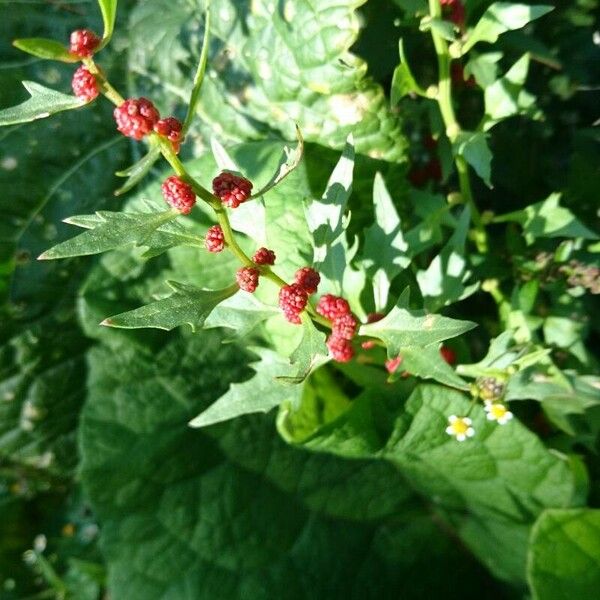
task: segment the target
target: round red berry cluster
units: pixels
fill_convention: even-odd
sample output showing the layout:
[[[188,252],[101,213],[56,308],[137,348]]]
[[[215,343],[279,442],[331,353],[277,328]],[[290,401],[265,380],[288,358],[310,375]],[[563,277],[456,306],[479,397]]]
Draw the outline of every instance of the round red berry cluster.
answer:
[[[243,177],[238,176],[226,171],[224,171],[213,179],[212,185],[214,194],[219,198],[224,205],[230,208],[236,208],[241,204],[250,198],[253,185],[249,180]]]
[[[255,253],[252,258],[253,262],[258,265],[274,265],[275,263],[276,257],[275,253],[271,250],[264,247],[260,247]]]
[[[190,213],[196,202],[196,197],[192,187],[177,176],[169,176],[163,183],[161,187],[162,194],[169,205],[177,210],[182,214],[186,215]]]
[[[179,153],[181,142],[183,141],[182,132],[182,125],[180,121],[173,116],[161,119],[154,124],[154,131],[160,135],[165,137],[172,142],[173,148],[176,153]]]
[[[458,28],[463,29],[465,25],[466,16],[465,11],[465,7],[461,0],[441,0],[440,4],[442,5],[444,15],[458,27]]]
[[[236,274],[236,280],[239,288],[247,292],[252,293],[256,290],[259,284],[259,271],[253,267],[241,267]]]
[[[354,352],[351,341],[355,334],[358,324],[357,320],[351,312],[348,302],[343,298],[330,294],[325,294],[319,301],[316,308],[317,312],[332,322],[332,332],[327,341],[327,345],[333,358],[339,362],[347,362],[351,360],[354,355]]]
[[[124,135],[140,141],[146,135],[151,132],[160,118],[159,113],[151,101],[145,98],[131,98],[124,101],[121,105],[114,109],[114,117],[116,121],[118,130]]]
[[[96,35],[93,31],[85,29],[73,31],[70,36],[70,53],[80,58],[84,58],[92,56],[100,44],[102,39]]]
[[[72,88],[75,95],[79,98],[87,102],[94,100],[99,94],[98,84],[93,74],[84,66],[80,66],[75,72],[72,79]]]
[[[300,314],[306,306],[308,301],[308,296],[316,292],[320,279],[320,275],[313,269],[308,267],[304,267],[296,271],[294,283],[281,288],[279,295],[279,305],[283,312],[285,317],[290,323],[297,324],[301,324]]]
[[[209,252],[215,253],[219,253],[224,249],[225,245],[224,233],[219,225],[214,225],[208,229],[206,234],[204,243],[206,248]]]

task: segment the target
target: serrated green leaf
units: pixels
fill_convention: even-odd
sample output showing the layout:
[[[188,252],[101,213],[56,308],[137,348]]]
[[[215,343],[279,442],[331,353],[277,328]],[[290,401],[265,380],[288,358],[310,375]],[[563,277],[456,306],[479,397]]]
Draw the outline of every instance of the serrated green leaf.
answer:
[[[573,600],[577,598],[594,598],[600,588],[600,510],[582,508],[569,510],[548,510],[542,513],[532,530],[527,569],[527,576],[534,600]]]
[[[486,134],[481,132],[468,132],[464,131],[459,133],[454,140],[453,147],[455,154],[459,156],[463,156],[468,163],[472,166],[475,171],[483,180],[488,187],[492,188],[491,179],[491,166],[492,154],[488,146]]]
[[[0,126],[5,126],[28,122],[48,117],[56,113],[81,107],[87,104],[77,97],[61,93],[31,81],[23,81],[22,83],[29,93],[31,97],[24,102],[16,106],[0,110]]]
[[[399,52],[400,62],[394,71],[391,87],[391,97],[390,101],[392,106],[396,106],[403,97],[409,94],[414,93],[426,97],[426,92],[419,85],[416,81],[413,75],[405,55],[402,38],[399,41]]]
[[[448,318],[440,315],[430,314],[424,311],[410,310],[404,306],[408,296],[404,295],[400,299],[397,305],[380,321],[370,324],[361,326],[359,333],[366,336],[378,338],[384,342],[388,350],[388,356],[395,357],[402,353],[402,347],[419,346],[423,347],[438,343],[466,332],[476,327],[476,323]]]
[[[69,63],[74,63],[80,61],[79,57],[72,55],[67,47],[60,43],[54,40],[42,38],[22,38],[13,41],[13,46],[27,53],[42,59],[53,60]]]
[[[409,247],[402,232],[400,218],[394,205],[381,174],[377,173],[374,180],[373,189],[373,200],[375,216],[375,221],[366,231],[362,259],[372,282],[376,311],[384,311],[387,304],[390,286],[393,278],[410,265],[411,260]]]
[[[97,0],[101,11],[103,21],[104,29],[102,46],[106,45],[112,36],[113,33],[116,16],[118,0]]]
[[[101,221],[95,227],[48,250],[39,256],[39,260],[51,260],[77,256],[93,255],[131,244],[151,246],[151,238],[154,232],[178,216],[177,211],[169,210],[164,212],[154,213],[126,213],[104,212],[97,214]],[[92,224],[89,219],[86,224]]]
[[[315,369],[324,364],[329,360],[329,353],[325,342],[326,338],[325,334],[319,331],[315,326],[310,318],[303,316],[302,320],[303,334],[299,344],[290,357],[290,362],[293,368],[294,374],[281,374],[277,378],[279,381],[295,385],[302,383]]]
[[[529,206],[524,209],[495,217],[494,222],[516,222],[522,226],[526,241],[530,246],[537,238],[546,238],[565,237],[569,238],[598,239],[597,235],[580,222],[569,209],[560,206],[561,193],[553,193],[545,200]]]
[[[190,427],[203,427],[231,419],[245,414],[256,413],[266,413],[285,401],[297,403],[303,389],[299,386],[289,386],[277,381],[279,375],[289,367],[289,361],[272,351],[264,348],[254,347],[251,351],[259,356],[259,361],[254,362],[249,365],[255,372],[254,376],[245,382],[232,384],[227,392],[196,417],[190,421]]]
[[[168,282],[174,293],[167,297],[136,309],[107,318],[101,323],[107,326],[127,329],[150,328],[163,329],[169,331],[179,326],[188,324],[194,332],[202,328],[211,311],[221,302],[235,293],[238,289],[237,284],[220,290],[203,290],[190,285],[172,281]]]
[[[466,54],[477,42],[485,42],[494,43],[502,33],[522,28],[530,22],[550,12],[555,7],[544,5],[538,5],[534,6],[523,4],[497,2],[489,6],[473,30],[467,34],[466,42],[461,46],[461,55]]]

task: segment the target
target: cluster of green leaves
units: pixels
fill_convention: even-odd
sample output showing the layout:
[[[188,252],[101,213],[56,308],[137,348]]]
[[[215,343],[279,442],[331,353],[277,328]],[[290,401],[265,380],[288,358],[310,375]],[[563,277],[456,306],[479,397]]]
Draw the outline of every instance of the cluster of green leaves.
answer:
[[[107,66],[126,57],[129,85],[155,99],[164,115],[196,96],[186,168],[206,188],[218,169],[238,170],[253,181],[257,197],[232,213],[230,222],[247,254],[262,244],[277,252],[276,273],[289,281],[297,267],[312,263],[323,276],[319,292],[344,295],[363,324],[358,334],[378,343],[347,366],[330,362],[322,329],[305,316],[301,327],[286,323],[276,306],[277,286],[263,278],[255,296],[237,291],[232,281],[238,262],[232,254],[209,255],[201,239],[214,217],[200,204],[189,219],[166,210],[159,191],[158,149],[151,147],[145,157],[113,135],[108,109],[81,110],[70,96],[28,83],[31,100],[0,112],[0,121],[7,125],[36,119],[30,129],[14,126],[5,132],[0,178],[10,191],[1,205],[5,224],[0,226],[0,292],[5,300],[0,335],[0,505],[9,517],[0,523],[0,584],[8,599],[48,588],[58,597],[100,598],[105,587],[114,598],[146,599],[360,597],[479,597],[484,586],[490,597],[550,600],[593,596],[600,570],[599,477],[600,383],[594,345],[596,299],[561,275],[570,260],[592,265],[600,249],[589,214],[576,218],[577,177],[568,185],[545,184],[505,202],[513,167],[491,169],[491,150],[502,155],[504,128],[543,117],[536,94],[526,86],[528,72],[552,55],[538,39],[518,30],[548,12],[548,7],[478,1],[468,4],[467,28],[461,33],[441,19],[425,18],[425,2],[387,1],[385,10],[402,17],[400,65],[373,65],[379,81],[368,77],[365,59],[349,52],[359,33],[359,2],[213,2],[208,75],[197,95],[199,42],[206,38],[203,2],[140,0],[119,8],[122,27],[114,29],[116,2],[100,2],[104,33]],[[424,69],[418,68],[409,31],[423,41],[432,29],[450,43],[448,52],[474,76],[479,89],[460,91],[472,113],[457,139],[447,140]],[[1,106],[19,104],[18,82],[34,78],[64,89],[72,66],[61,48],[32,36],[48,35],[47,9],[24,6],[11,12],[6,28],[27,36],[16,45],[41,58],[65,58],[64,71],[39,61],[7,63]],[[486,217],[489,253],[473,245],[472,207],[457,201],[449,163],[462,156],[490,188],[474,183],[476,201],[498,214]],[[445,179],[416,190],[405,181],[404,172],[423,131],[435,136]],[[473,382],[495,376],[518,419],[502,427],[487,420],[482,406],[472,402]],[[470,414],[477,436],[460,444],[444,433],[449,414]],[[64,39],[83,23],[79,14],[52,8],[53,38]],[[138,185],[122,207],[111,195],[119,187],[111,173],[131,163],[121,195]],[[439,354],[441,342],[452,346],[461,363],[454,369]],[[378,34],[381,24],[365,6],[365,36]],[[30,547],[34,577],[28,577],[19,555]],[[389,376],[383,362],[401,356],[401,369]],[[37,118],[74,107],[52,121]],[[365,324],[372,312],[386,313],[378,322]],[[46,534],[49,548],[32,540],[38,533]],[[304,135],[294,143],[294,120]],[[98,554],[96,518],[103,531]],[[555,104],[544,102],[544,113],[551,115]]]

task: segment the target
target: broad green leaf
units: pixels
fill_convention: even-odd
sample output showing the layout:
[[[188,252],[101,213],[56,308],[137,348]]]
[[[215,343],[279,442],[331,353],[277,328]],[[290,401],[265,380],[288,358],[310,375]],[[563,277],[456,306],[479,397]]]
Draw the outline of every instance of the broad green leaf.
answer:
[[[483,127],[486,132],[503,119],[514,115],[521,114],[533,119],[539,119],[542,113],[536,106],[536,98],[525,90],[523,88],[528,72],[530,56],[526,53],[510,68],[505,75],[495,81],[485,89],[484,95],[485,107],[485,113]]]
[[[497,2],[489,6],[473,30],[468,33],[466,40],[462,45],[460,51],[461,55],[466,54],[477,42],[485,42],[494,43],[503,32],[522,28],[530,22],[550,12],[554,7],[546,5],[537,5],[533,6],[525,4]]]
[[[22,38],[13,41],[13,45],[20,50],[39,58],[51,60],[56,60],[69,63],[74,63],[79,61],[80,59],[70,53],[68,48],[59,42],[50,39],[38,38]]]
[[[39,256],[39,260],[49,260],[96,254],[131,244],[152,246],[152,236],[160,228],[177,217],[178,213],[172,210],[156,213],[118,213],[104,212],[98,213],[98,222],[93,228],[77,236],[59,244],[48,250]],[[180,243],[190,240],[185,235],[178,239],[175,233],[175,239]],[[76,218],[76,223],[80,224],[84,222]],[[91,224],[89,217],[85,224]],[[167,236],[172,235],[167,229]]]
[[[221,302],[235,293],[238,289],[237,285],[219,290],[203,290],[190,285],[172,281],[168,282],[173,292],[170,296],[133,310],[110,317],[104,320],[102,324],[107,326],[127,329],[152,328],[170,330],[188,323],[194,332],[203,328],[205,321],[213,309]]]
[[[31,97],[24,102],[16,106],[0,110],[0,126],[13,125],[32,121],[48,117],[56,113],[81,107],[85,105],[85,102],[74,96],[61,93],[31,81],[22,81],[23,85],[29,93]]]
[[[466,207],[462,212],[455,231],[451,238],[441,251],[431,262],[426,271],[417,271],[416,276],[426,309],[431,312],[458,301],[475,292],[479,284],[466,286],[465,281],[472,275],[467,266],[465,250],[465,244],[470,222],[470,210]]]
[[[303,389],[299,386],[290,386],[276,381],[283,370],[289,369],[289,362],[273,351],[263,348],[254,347],[251,351],[259,356],[259,361],[249,364],[255,372],[253,377],[242,383],[233,383],[227,392],[196,417],[190,421],[190,427],[203,427],[231,419],[248,413],[266,413],[286,400],[294,404],[298,402]]]
[[[432,379],[445,385],[463,390],[468,390],[469,386],[440,355],[439,346],[436,344],[424,347],[418,346],[403,346],[401,354],[403,360],[400,366],[396,372],[396,376],[400,376],[401,371],[407,371],[412,375],[425,379]]]
[[[255,329],[256,326],[265,320],[280,312],[276,309],[266,305],[256,299],[254,295],[246,294],[240,292],[220,303],[211,313],[205,321],[204,328],[221,327],[234,330],[235,337],[243,337]]]
[[[116,196],[122,195],[137,185],[147,174],[160,156],[160,148],[158,145],[152,147],[141,159],[131,166],[126,169],[116,172],[116,175],[120,177],[127,177],[126,183],[114,192]]]
[[[497,80],[498,70],[498,63],[503,57],[503,52],[489,52],[471,57],[464,67],[464,72],[465,78],[474,77],[478,85],[483,89],[485,89]]]
[[[463,156],[468,163],[472,166],[475,171],[483,180],[488,187],[492,188],[491,179],[491,166],[492,154],[488,146],[486,134],[481,132],[467,132],[465,131],[458,134],[453,143],[455,155]]]
[[[600,510],[583,508],[568,510],[548,510],[543,512],[532,530],[527,570],[528,580],[534,600],[570,600],[596,597],[600,587]]]
[[[406,58],[403,45],[403,40],[399,39],[399,52],[400,62],[394,71],[391,87],[391,105],[396,106],[403,97],[412,93],[426,97],[426,93],[419,85],[416,81],[412,73]]]
[[[102,16],[104,27],[103,40],[102,45],[105,46],[111,38],[113,33],[116,16],[118,0],[97,0],[102,14]]]
[[[405,302],[407,298],[403,296],[395,307],[380,321],[370,324],[361,326],[359,333],[366,336],[378,338],[385,343],[390,357],[395,357],[402,353],[402,347],[422,346],[428,346],[462,334],[477,326],[474,322],[457,320],[420,310],[411,310],[407,308]]]
[[[522,226],[526,241],[530,246],[537,238],[553,238],[558,237],[592,239],[598,239],[597,235],[580,222],[569,209],[560,206],[560,193],[553,193],[546,200],[534,204],[520,210],[496,217],[493,221],[498,223],[509,222],[516,222]]]
[[[329,360],[329,353],[325,342],[326,336],[316,328],[312,321],[308,316],[304,315],[302,319],[303,334],[300,343],[290,357],[291,364],[295,373],[293,375],[281,374],[277,378],[279,381],[296,385],[301,383],[316,369]]]
[[[409,253],[409,248],[402,232],[400,219],[381,174],[377,173],[374,180],[373,189],[373,201],[375,216],[375,222],[365,231],[365,241],[361,257],[372,282],[376,310],[383,311],[386,307],[391,283],[395,276],[410,265],[411,259]]]
[[[224,170],[241,173],[239,167],[216,137],[213,136],[210,142],[212,155],[219,170]]]
[[[428,31],[432,30],[444,39],[453,42],[456,38],[455,31],[455,27],[452,22],[439,18],[434,18],[427,16],[420,21],[419,28],[422,31]]]

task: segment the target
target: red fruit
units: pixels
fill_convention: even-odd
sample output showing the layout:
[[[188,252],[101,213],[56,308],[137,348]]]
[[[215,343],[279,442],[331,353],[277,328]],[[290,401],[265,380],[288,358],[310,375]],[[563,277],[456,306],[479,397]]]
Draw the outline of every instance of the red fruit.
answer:
[[[344,363],[350,361],[355,354],[350,341],[332,334],[327,341],[328,348],[334,360]]]
[[[250,181],[242,177],[237,176],[231,173],[225,171],[213,179],[213,191],[216,196],[219,197],[224,205],[231,208],[236,208],[250,197],[253,185]]]
[[[333,321],[342,316],[350,313],[350,308],[348,303],[345,299],[331,294],[325,294],[320,299],[316,308],[317,312],[328,320]]]
[[[443,11],[445,16],[446,16],[460,29],[464,28],[466,17],[465,12],[465,8],[461,1],[462,0],[441,0],[442,7],[446,7]]]
[[[99,94],[98,86],[94,76],[85,66],[81,66],[73,73],[72,84],[72,88],[75,95],[79,98],[89,102],[95,99]]]
[[[299,316],[304,309],[308,300],[308,296],[305,290],[295,283],[281,288],[279,294],[279,305],[288,321],[295,324],[300,324],[301,320]]]
[[[304,267],[297,270],[295,274],[295,282],[301,287],[310,295],[316,292],[321,279],[319,273],[310,267]]]
[[[163,195],[167,203],[172,207],[176,209],[182,214],[186,215],[190,213],[196,202],[196,197],[191,187],[177,176],[170,176],[162,183],[161,190]]]
[[[160,120],[160,115],[150,100],[143,98],[137,99],[133,98],[127,100],[114,110],[113,114],[117,124],[117,129],[126,136],[139,140],[152,131],[154,126]]]
[[[243,267],[237,270],[236,276],[236,280],[240,289],[250,293],[254,292],[258,286],[259,282],[259,271],[252,267]]]
[[[440,351],[440,353],[442,357],[449,365],[453,365],[456,364],[456,355],[454,351],[450,348],[445,346],[441,346]]]
[[[160,135],[165,137],[170,141],[171,141],[175,152],[179,153],[180,145],[183,139],[182,136],[182,125],[180,121],[173,116],[158,120],[154,126],[154,130]]]
[[[84,29],[82,30],[76,30],[71,33],[70,38],[70,53],[81,58],[92,56],[101,42],[101,38],[99,37],[91,30]]]
[[[350,313],[347,313],[333,320],[332,335],[343,339],[350,340],[354,337],[358,323],[354,316]]]
[[[204,243],[206,248],[209,252],[216,253],[220,252],[224,249],[225,245],[224,235],[222,230],[219,225],[214,225],[208,229],[206,234]]]
[[[386,370],[391,374],[395,372],[403,361],[403,357],[402,356],[398,356],[398,357],[391,359],[387,360],[385,363]]]
[[[276,258],[275,252],[264,247],[260,247],[255,253],[252,259],[255,264],[262,265],[274,265]]]

